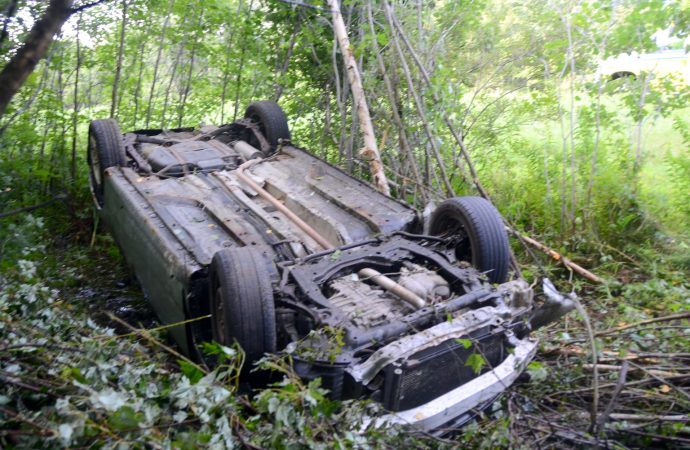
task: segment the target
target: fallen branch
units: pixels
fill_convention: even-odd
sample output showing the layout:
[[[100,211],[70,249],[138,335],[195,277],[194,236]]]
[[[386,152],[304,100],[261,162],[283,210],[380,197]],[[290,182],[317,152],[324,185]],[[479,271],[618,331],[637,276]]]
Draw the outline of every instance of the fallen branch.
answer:
[[[9,416],[13,417],[14,420],[17,420],[27,424],[36,429],[41,435],[46,436],[53,436],[56,434],[53,430],[46,428],[35,422],[25,417],[20,413],[10,408],[0,406],[0,411]]]
[[[588,314],[578,299],[575,298],[574,301],[577,311],[581,315],[586,327],[589,342],[591,348],[592,368],[593,372],[592,383],[593,396],[590,414],[590,432],[595,430],[597,417],[599,396],[598,377],[598,372],[596,340],[594,336]]]
[[[583,277],[595,283],[603,283],[603,280],[596,275],[578,265],[554,250],[530,237],[522,234],[510,227],[506,227],[506,230],[521,240],[528,243],[553,258],[554,260],[559,261],[567,268],[577,273]]]
[[[594,432],[597,433],[603,428],[611,416],[619,395],[625,386],[627,373],[629,365],[626,360],[622,365],[619,373],[619,377],[616,386],[609,402],[604,412],[598,418]]]
[[[690,416],[681,414],[677,415],[664,415],[642,414],[613,413],[609,415],[611,420],[624,421],[657,421],[680,422],[690,422]],[[584,417],[585,413],[580,414]]]
[[[24,212],[32,211],[44,207],[57,201],[65,199],[67,197],[65,193],[61,193],[46,201],[30,206],[23,207],[12,210],[5,212],[0,213],[0,218],[4,218],[13,215]]]
[[[649,319],[645,320],[631,324],[613,328],[595,333],[595,336],[600,336],[609,334],[636,327],[642,325],[667,321],[675,320],[679,319],[690,318],[690,311],[685,311],[685,312]]]
[[[647,362],[656,363],[660,359],[690,359],[690,353],[686,352],[665,353],[653,352],[628,353],[624,355],[614,351],[601,350],[599,353],[598,361],[603,362],[624,361],[628,360],[630,361],[639,360]],[[586,356],[585,350],[580,347],[565,348],[557,347],[543,350],[542,355],[552,355],[573,356],[582,357]]]
[[[660,370],[656,369],[643,369],[635,367],[630,369],[631,372],[639,372],[643,371],[648,373],[652,376],[667,377],[673,377],[679,375],[678,373],[674,373]],[[596,366],[597,370],[605,372],[617,371],[621,371],[623,366],[606,364],[597,364]],[[591,364],[584,364],[583,368],[587,370],[593,370],[595,365]]]
[[[164,325],[153,328],[149,328],[145,330],[147,333],[156,332],[169,329],[175,327],[188,324],[194,322],[211,318],[211,314],[207,315],[201,316],[195,318],[177,322]],[[93,339],[91,340],[103,339],[108,340],[134,336],[140,334],[140,330],[138,329],[129,333],[124,334],[112,335],[105,334],[101,335],[97,335],[89,338],[83,338],[86,339]]]
[[[579,394],[587,392],[592,391],[592,387],[587,387],[585,388],[574,389],[568,390],[560,391],[549,394],[549,397],[553,398],[554,396],[563,395]],[[657,382],[663,384],[665,383],[655,378],[646,378],[644,379],[630,382],[626,382],[625,386],[627,387]],[[683,374],[681,375],[677,375],[666,377],[666,380],[679,380],[690,379],[690,374]],[[618,383],[608,383],[606,384],[602,384],[597,387],[600,389],[608,388],[612,387],[616,387]]]
[[[686,439],[675,435],[663,435],[651,433],[642,432],[628,428],[624,428],[618,431],[624,433],[630,433],[641,436],[661,441],[670,441],[675,445],[672,447],[667,448],[681,448],[679,443],[690,444],[690,439]],[[687,445],[682,448],[688,448]]]
[[[11,377],[0,375],[0,379],[5,383],[11,384],[18,387],[34,392],[38,394],[43,394],[58,398],[59,396],[52,392],[48,390],[44,390],[38,387],[25,383],[21,381],[15,377]]]
[[[202,367],[170,347],[164,344],[152,336],[145,329],[138,329],[111,313],[109,311],[107,314],[110,319],[114,320],[151,343],[161,348],[176,357],[192,365],[203,373],[208,374],[209,372],[206,368]]]
[[[558,424],[552,421],[549,421],[533,415],[526,415],[522,416],[527,420],[525,424],[529,427],[542,432],[553,434],[563,439],[582,445],[588,446],[591,448],[598,443],[592,439],[587,434],[578,431],[570,427],[566,427]],[[530,420],[544,425],[544,427],[540,427],[529,423]]]
[[[677,392],[684,396],[690,401],[690,395],[684,390],[680,388],[666,379],[673,375],[661,375],[654,373],[659,371],[653,371],[644,367],[638,365],[630,361],[630,364],[639,369],[643,371],[652,377],[665,384],[669,386]]]

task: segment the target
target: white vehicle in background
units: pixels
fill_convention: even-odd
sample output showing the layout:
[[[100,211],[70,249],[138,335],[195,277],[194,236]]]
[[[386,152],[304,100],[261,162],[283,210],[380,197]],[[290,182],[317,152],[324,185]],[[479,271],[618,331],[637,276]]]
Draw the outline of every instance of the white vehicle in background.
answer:
[[[598,71],[599,75],[609,80],[614,80],[625,77],[636,79],[644,72],[653,74],[654,78],[662,78],[673,77],[677,82],[690,85],[690,54],[683,49],[672,49],[668,50],[662,50],[651,53],[644,53],[640,54],[636,52],[629,54],[622,54],[615,57],[608,58],[600,63]]]

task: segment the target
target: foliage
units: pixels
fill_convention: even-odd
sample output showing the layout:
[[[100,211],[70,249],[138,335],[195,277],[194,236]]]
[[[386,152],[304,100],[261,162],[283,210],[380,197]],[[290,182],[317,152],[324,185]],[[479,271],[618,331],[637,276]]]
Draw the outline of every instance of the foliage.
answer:
[[[563,243],[579,239],[602,241],[614,246],[633,235],[638,242],[646,241],[658,227],[675,235],[685,234],[688,214],[679,185],[688,156],[686,150],[674,149],[669,156],[645,136],[653,123],[674,121],[687,104],[688,89],[681,81],[659,76],[609,82],[597,74],[600,60],[623,53],[654,51],[653,33],[666,27],[683,37],[687,7],[657,0],[606,3],[561,1],[508,3],[504,0],[478,2],[453,2],[408,8],[392,3],[392,11],[403,35],[388,23],[381,7],[362,2],[345,2],[343,9],[361,65],[375,124],[382,141],[382,153],[397,196],[422,206],[427,199],[442,199],[444,186],[440,169],[442,164],[456,193],[473,193],[466,167],[445,119],[462,132],[481,181],[511,222]],[[83,153],[88,120],[115,115],[124,130],[224,122],[240,116],[248,102],[262,98],[279,98],[290,119],[295,141],[362,177],[368,177],[355,157],[360,144],[347,83],[324,11],[276,1],[222,2],[141,1],[114,2],[110,8],[95,7],[71,18],[58,41],[0,121],[0,165],[26,186],[20,205],[64,191],[86,201]],[[30,21],[42,13],[40,2],[26,1],[19,4],[21,13],[9,22],[8,40],[0,49],[0,58],[7,58],[25,37]],[[665,183],[649,182],[659,163],[672,175]],[[404,120],[404,130],[393,125],[393,105]],[[412,150],[412,156],[400,153],[403,133]],[[431,85],[424,87],[424,76],[412,53],[425,69]],[[440,159],[433,157],[432,140],[441,150]],[[394,91],[388,92],[381,66]],[[115,56],[122,50],[123,60],[119,66]],[[421,106],[415,102],[413,93],[420,93]],[[404,75],[405,65],[410,74],[411,86]],[[395,50],[397,41],[405,61]],[[122,49],[118,39],[124,29]],[[679,211],[667,214],[670,205]]]
[[[280,375],[276,384],[248,399],[238,384],[241,351],[215,346],[206,349],[226,363],[210,374],[184,360],[177,361],[133,336],[117,336],[109,321],[95,322],[74,288],[90,282],[85,270],[100,253],[98,264],[115,264],[117,253],[92,218],[84,157],[89,120],[114,116],[124,130],[217,124],[239,118],[249,101],[278,98],[290,121],[294,142],[365,180],[368,176],[356,154],[361,145],[345,70],[333,38],[329,12],[321,6],[271,0],[196,1],[166,0],[113,0],[73,16],[0,121],[0,214],[67,195],[37,211],[0,218],[0,411],[3,446],[167,446],[176,448],[256,446],[277,447],[396,447],[460,445],[472,448],[531,447],[536,436],[548,445],[595,446],[586,418],[592,399],[585,330],[580,319],[570,319],[543,334],[542,357],[527,369],[533,380],[499,403],[509,412],[470,423],[454,442],[420,439],[396,429],[361,429],[363,415],[376,413],[369,404],[331,402],[318,382],[302,383],[283,360],[263,361]],[[616,55],[655,52],[654,34],[661,28],[680,38],[688,37],[688,1],[626,0],[611,2],[562,0],[414,2],[390,1],[394,23],[384,13],[384,2],[342,1],[354,52],[358,57],[385,165],[396,196],[421,208],[446,196],[443,170],[456,194],[476,194],[476,185],[449,124],[459,133],[483,185],[508,221],[606,278],[605,286],[594,288],[577,280],[564,286],[583,292],[596,330],[688,310],[690,262],[690,167],[687,81],[652,72],[611,81],[599,71],[602,60]],[[684,321],[669,325],[642,327],[596,339],[599,352],[613,364],[623,364],[620,355],[660,352],[684,354],[689,343]],[[620,409],[653,414],[678,409],[687,414],[687,400],[668,384],[646,380],[640,389],[627,391]],[[665,423],[642,426],[618,422],[607,425],[601,436],[635,446],[666,443],[684,429]],[[18,14],[6,21],[8,34],[0,43],[0,61],[7,62],[45,9],[45,1],[18,0]],[[572,275],[514,243],[527,278],[543,275],[564,279]],[[642,364],[660,363],[664,370],[686,371],[683,358],[636,361]],[[312,352],[308,357],[338,358],[338,330],[334,331],[325,355]],[[476,353],[468,363],[479,372],[485,360]],[[615,372],[599,374],[601,383],[615,384]],[[560,348],[580,351],[561,355]],[[94,253],[82,248],[95,243]]]
[[[305,384],[293,373],[285,358],[265,359],[260,366],[265,370],[274,370],[279,381],[255,394],[239,387],[237,381],[242,359],[241,350],[208,343],[206,351],[217,356],[219,364],[213,372],[206,372],[184,360],[175,362],[157,344],[162,332],[147,332],[148,339],[137,333],[118,333],[112,328],[96,322],[74,289],[54,287],[66,285],[64,276],[85,280],[88,275],[82,261],[89,255],[78,253],[63,255],[62,264],[54,266],[42,258],[43,253],[27,252],[0,281],[0,420],[2,431],[0,442],[3,448],[51,448],[87,446],[102,448],[146,448],[150,446],[174,448],[235,448],[249,445],[276,448],[430,447],[434,443],[394,428],[377,428],[366,425],[367,417],[374,417],[379,411],[372,405],[359,402],[336,402],[329,399],[317,380]],[[30,232],[35,225],[28,224],[20,230]]]

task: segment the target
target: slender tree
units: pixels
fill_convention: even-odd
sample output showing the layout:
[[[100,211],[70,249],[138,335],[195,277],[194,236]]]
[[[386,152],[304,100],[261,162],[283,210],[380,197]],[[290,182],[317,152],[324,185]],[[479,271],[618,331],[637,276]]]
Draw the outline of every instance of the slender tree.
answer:
[[[71,154],[70,175],[73,183],[76,178],[76,160],[78,128],[79,102],[79,85],[82,60],[80,40],[79,34],[81,30],[82,20],[82,13],[79,13],[76,30],[76,60],[75,75],[73,89],[73,103],[72,126],[72,145]]]
[[[235,86],[235,94],[233,116],[233,121],[237,119],[239,108],[239,102],[242,84],[242,75],[244,68],[246,52],[248,43],[248,39],[242,39],[241,46],[241,50],[239,60],[239,66],[237,70]],[[243,32],[246,34],[250,26],[250,14],[255,0],[251,0],[248,7],[244,21]]]
[[[199,38],[196,32],[193,40],[187,76],[185,84],[181,94],[180,104],[178,110],[178,127],[182,127],[184,112],[187,101],[191,88],[193,72],[194,72],[195,57],[199,43]],[[198,9],[198,18],[196,26],[196,30],[201,30],[203,21],[203,7],[197,4],[195,9]]]
[[[125,43],[125,38],[127,23],[128,0],[122,0],[122,16],[118,51],[114,78],[112,88],[112,96],[110,112],[110,117],[116,117],[116,111],[118,103],[118,92],[121,75]]]
[[[225,41],[225,60],[223,70],[223,76],[220,107],[221,113],[219,122],[224,123],[225,117],[225,106],[227,95],[227,90],[230,77],[230,64],[235,33],[236,28],[236,24],[227,23],[226,26],[226,33],[227,37]],[[239,17],[242,9],[243,1],[239,0],[235,16]]]
[[[332,12],[333,27],[346,67],[355,106],[360,123],[360,129],[364,142],[364,146],[360,151],[360,156],[368,161],[374,184],[378,190],[386,194],[390,193],[386,175],[382,164],[366,99],[362,84],[361,76],[354,55],[340,9],[339,0],[326,0]]]
[[[160,64],[162,58],[165,41],[166,33],[174,3],[174,0],[169,0],[168,5],[160,35],[158,41],[158,49],[154,67],[153,75],[149,92],[146,110],[145,128],[148,128],[150,122],[152,110],[153,99],[158,78]]]

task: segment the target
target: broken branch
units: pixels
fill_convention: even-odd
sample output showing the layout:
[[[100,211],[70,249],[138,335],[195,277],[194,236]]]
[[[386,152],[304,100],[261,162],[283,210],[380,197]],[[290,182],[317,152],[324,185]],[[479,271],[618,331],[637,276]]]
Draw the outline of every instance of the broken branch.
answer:
[[[690,318],[690,310],[685,312],[679,313],[666,316],[649,319],[638,322],[635,323],[617,327],[595,333],[595,336],[600,336],[614,333],[646,324],[655,323],[680,319]]]
[[[554,260],[559,261],[567,268],[577,273],[583,277],[595,283],[603,283],[603,280],[594,274],[578,265],[554,250],[530,237],[519,233],[518,231],[510,227],[506,227],[507,231],[517,237],[521,240],[528,243],[553,258]]]
[[[50,199],[46,201],[33,205],[19,208],[5,212],[0,213],[0,218],[2,218],[17,214],[22,212],[26,212],[35,210],[46,206],[56,201],[65,199],[67,194],[61,193]]]

